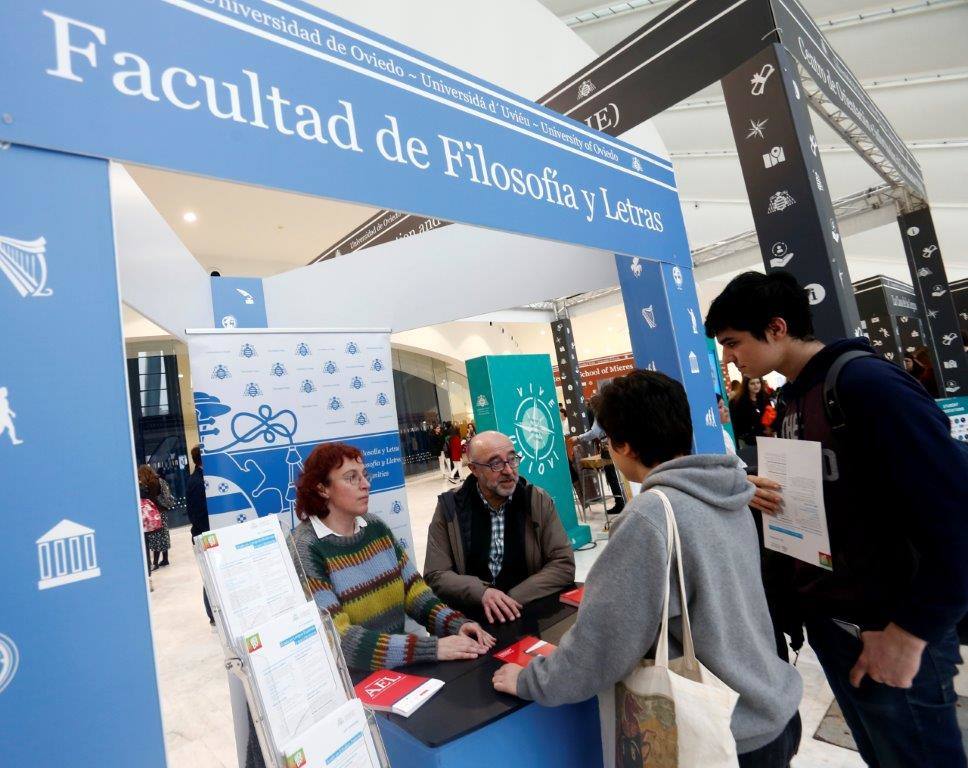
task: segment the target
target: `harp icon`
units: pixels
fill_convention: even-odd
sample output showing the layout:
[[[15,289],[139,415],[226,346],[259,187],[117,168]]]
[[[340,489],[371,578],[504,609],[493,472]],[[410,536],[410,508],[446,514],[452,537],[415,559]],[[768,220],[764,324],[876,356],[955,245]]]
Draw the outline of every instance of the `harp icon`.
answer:
[[[23,298],[32,297],[48,297],[54,292],[46,286],[47,277],[46,250],[46,238],[40,237],[31,241],[24,241],[0,235],[0,269]]]
[[[657,327],[656,317],[654,311],[654,305],[650,305],[641,310],[642,315],[649,328],[654,329]]]

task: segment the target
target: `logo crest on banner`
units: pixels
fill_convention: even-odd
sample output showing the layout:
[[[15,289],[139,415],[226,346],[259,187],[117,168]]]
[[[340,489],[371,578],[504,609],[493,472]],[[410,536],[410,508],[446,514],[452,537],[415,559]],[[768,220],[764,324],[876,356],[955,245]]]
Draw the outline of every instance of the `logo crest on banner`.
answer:
[[[223,380],[231,378],[231,374],[229,370],[225,365],[219,364],[213,370],[212,375],[212,379]]]
[[[381,360],[377,358],[378,359],[374,359],[371,365],[371,370],[376,372],[380,372],[384,370],[385,366]]]
[[[252,344],[248,343],[244,343],[240,350],[240,356],[246,359],[250,359],[256,357],[257,353],[256,348]]]
[[[483,393],[478,395],[476,402],[477,406],[481,408],[488,407],[489,403],[488,399]]]
[[[327,361],[323,367],[323,371],[328,374],[331,375],[338,373],[339,369],[337,365],[331,360]]]
[[[300,391],[306,394],[311,394],[316,391],[316,387],[313,381],[309,379],[304,379],[300,385]]]
[[[363,426],[369,423],[369,419],[365,412],[360,411],[355,417],[355,421],[358,425]]]
[[[5,431],[10,439],[11,443],[15,446],[22,444],[24,441],[17,436],[13,421],[16,415],[9,403],[7,388],[0,386],[0,437]]]
[[[311,355],[311,351],[309,347],[306,343],[302,342],[296,346],[295,350],[295,354],[300,357],[307,357]]]
[[[19,653],[17,647],[9,636],[0,633],[0,694],[4,691],[13,679],[17,671],[19,664]]]
[[[385,406],[389,404],[389,399],[385,393],[380,392],[376,399],[376,403],[380,406]]]
[[[37,589],[42,590],[58,587],[75,582],[99,577],[101,573],[97,558],[94,530],[69,520],[64,519],[36,540],[40,576]]]
[[[330,398],[327,406],[330,410],[337,411],[343,407],[342,403],[339,397],[334,396]]]
[[[677,289],[682,290],[684,282],[683,274],[681,270],[678,266],[674,266],[672,270],[672,276]]]
[[[364,383],[361,377],[355,376],[351,379],[350,384],[351,388],[356,390],[360,390],[364,388]]]
[[[359,347],[355,341],[351,341],[345,345],[345,352],[350,355],[357,355],[360,351]]]
[[[287,371],[285,367],[281,362],[277,362],[271,367],[270,371],[270,375],[281,378],[287,376]]]
[[[35,298],[51,296],[54,291],[47,286],[46,239],[42,236],[30,241],[24,241],[0,235],[0,269],[6,276],[22,298]]]
[[[262,391],[260,387],[254,382],[250,382],[246,387],[243,393],[246,397],[254,398],[262,395]]]
[[[399,500],[394,500],[391,506],[390,512],[395,515],[402,513],[402,505]]]
[[[638,157],[633,157],[632,162],[632,168],[637,172],[642,172],[643,168],[641,162]]]
[[[580,99],[585,99],[597,88],[590,79],[585,79],[579,86],[578,91],[578,95]]]

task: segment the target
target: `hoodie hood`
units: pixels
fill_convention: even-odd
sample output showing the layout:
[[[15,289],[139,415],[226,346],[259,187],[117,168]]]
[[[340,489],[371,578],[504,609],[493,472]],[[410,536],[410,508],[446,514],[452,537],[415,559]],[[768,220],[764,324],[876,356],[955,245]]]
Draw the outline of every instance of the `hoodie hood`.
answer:
[[[788,401],[801,395],[825,378],[827,372],[832,364],[842,353],[852,350],[859,350],[873,353],[873,349],[867,339],[863,337],[855,339],[844,339],[836,341],[826,346],[809,360],[800,373],[796,380],[787,382],[783,387],[784,398]]]
[[[745,511],[756,490],[749,480],[739,458],[732,454],[722,455],[702,454],[679,457],[656,466],[643,482],[642,492],[656,486],[672,488],[695,498],[708,506],[723,512]]]

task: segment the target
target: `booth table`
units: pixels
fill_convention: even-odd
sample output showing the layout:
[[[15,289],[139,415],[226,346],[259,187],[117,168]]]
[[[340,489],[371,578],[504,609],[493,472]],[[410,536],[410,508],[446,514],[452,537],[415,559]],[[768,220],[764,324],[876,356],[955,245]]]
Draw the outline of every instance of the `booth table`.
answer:
[[[568,768],[585,768],[602,765],[602,758],[597,700],[593,698],[577,704],[548,708],[494,690],[491,679],[501,664],[490,654],[474,660],[414,664],[400,671],[445,680],[445,685],[435,696],[407,719],[394,714],[379,713],[377,718],[392,768],[427,768],[433,766],[461,768],[537,768],[541,766]],[[574,622],[577,609],[561,603],[556,594],[525,607],[520,620],[502,625],[482,625],[497,638],[494,650],[499,651],[528,634],[556,644]],[[354,684],[365,678],[368,672],[354,672]]]

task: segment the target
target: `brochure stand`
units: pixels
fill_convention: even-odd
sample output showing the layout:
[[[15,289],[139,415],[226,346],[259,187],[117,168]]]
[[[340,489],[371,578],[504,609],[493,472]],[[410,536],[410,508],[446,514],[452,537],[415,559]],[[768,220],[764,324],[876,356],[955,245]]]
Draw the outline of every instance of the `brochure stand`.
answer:
[[[314,767],[300,754],[297,759],[287,759],[283,751],[285,745],[274,743],[270,721],[270,710],[260,693],[242,636],[233,634],[232,628],[239,626],[238,617],[232,617],[225,596],[219,587],[221,580],[214,571],[212,559],[205,551],[212,548],[212,536],[229,537],[233,530],[249,524],[244,523],[196,537],[194,544],[194,553],[209,600],[223,651],[225,668],[239,680],[244,691],[254,729],[265,765],[269,768]],[[317,609],[324,637],[335,660],[339,678],[338,682],[345,694],[346,702],[333,707],[332,711],[345,707],[351,700],[356,698],[352,682],[341,648],[339,635],[329,613]],[[278,603],[283,606],[274,613],[278,616],[292,611],[294,607],[312,600],[304,570],[298,557],[292,557],[291,538],[287,547],[280,527],[277,535],[268,543],[265,536],[259,539],[262,547],[277,546],[292,562],[303,594],[297,598],[305,602],[286,605],[284,601]],[[368,729],[370,762],[375,768],[391,768],[374,713],[365,709],[365,723]],[[301,733],[289,738],[298,740],[312,729],[314,722]]]

